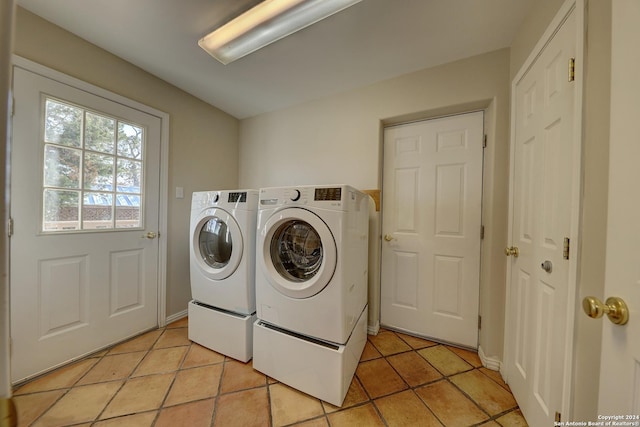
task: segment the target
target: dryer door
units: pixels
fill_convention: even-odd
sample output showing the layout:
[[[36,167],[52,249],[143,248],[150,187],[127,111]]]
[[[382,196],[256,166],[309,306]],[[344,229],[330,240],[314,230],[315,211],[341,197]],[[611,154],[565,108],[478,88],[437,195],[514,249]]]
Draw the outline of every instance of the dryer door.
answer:
[[[329,283],[335,271],[337,258],[336,253],[336,245],[334,237],[327,225],[315,214],[305,209],[299,208],[288,208],[274,214],[266,223],[263,230],[264,238],[261,261],[271,284],[281,293],[293,298],[308,298],[322,291]]]
[[[206,276],[214,280],[222,280],[234,273],[240,262],[243,251],[243,238],[239,227],[233,216],[221,209],[211,208],[202,212],[199,220],[194,228],[192,239],[192,249],[197,264]]]

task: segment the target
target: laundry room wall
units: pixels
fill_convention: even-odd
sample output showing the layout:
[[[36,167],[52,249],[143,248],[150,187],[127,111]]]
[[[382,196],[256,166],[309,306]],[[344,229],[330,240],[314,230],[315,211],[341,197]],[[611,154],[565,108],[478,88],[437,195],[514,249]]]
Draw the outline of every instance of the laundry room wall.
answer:
[[[486,356],[501,361],[503,344],[506,263],[502,253],[507,237],[509,78],[510,57],[508,48],[423,70],[344,93],[309,102],[290,108],[242,120],[240,124],[240,165],[239,184],[243,187],[257,187],[312,184],[347,183],[361,189],[379,189],[381,185],[382,131],[383,125],[481,109],[485,110],[485,129],[489,143],[485,153],[485,168],[483,216],[486,229],[482,260],[480,311],[483,317],[480,344]],[[377,233],[371,237],[374,264],[370,270],[370,326],[375,326],[379,311],[379,258],[377,252],[380,242],[378,213],[373,216]]]
[[[238,149],[237,144],[239,123],[235,118],[210,105],[205,103],[160,79],[41,18],[18,6],[16,19],[15,54],[170,114],[168,221],[167,286],[166,316],[186,311],[191,295],[189,277],[189,261],[188,242],[191,196],[193,191],[221,188],[237,188]],[[175,187],[184,187],[184,199],[175,199]]]

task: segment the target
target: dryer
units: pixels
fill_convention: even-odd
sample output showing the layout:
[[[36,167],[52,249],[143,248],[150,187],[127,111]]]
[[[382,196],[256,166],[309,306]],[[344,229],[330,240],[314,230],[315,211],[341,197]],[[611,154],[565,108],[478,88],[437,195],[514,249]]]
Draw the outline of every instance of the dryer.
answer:
[[[366,341],[368,253],[369,197],[350,185],[264,188],[260,190],[256,244],[256,298],[257,320],[254,325],[254,368],[284,383],[335,405],[341,405],[348,389]]]
[[[252,358],[252,324],[255,319],[255,244],[258,198],[258,190],[220,190],[220,191],[193,192],[190,222],[190,280],[193,300],[189,304],[189,339],[213,350],[245,362]]]
[[[368,252],[368,196],[352,187],[342,185],[338,186],[305,186],[289,188],[269,188],[260,190],[256,263],[258,273],[256,279],[257,317],[261,320],[298,333],[334,343],[342,344],[346,342],[367,302]]]

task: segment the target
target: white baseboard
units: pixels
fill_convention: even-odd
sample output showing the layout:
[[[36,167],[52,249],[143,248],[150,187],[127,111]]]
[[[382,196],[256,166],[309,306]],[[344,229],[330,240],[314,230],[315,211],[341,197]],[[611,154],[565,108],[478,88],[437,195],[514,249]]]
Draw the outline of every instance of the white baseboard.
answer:
[[[173,322],[181,319],[187,316],[188,314],[188,310],[186,309],[182,311],[166,317],[165,321],[165,325],[169,324]]]
[[[502,363],[499,359],[487,357],[484,352],[481,346],[479,346],[478,349],[478,355],[480,358],[483,365],[484,366],[489,369],[496,371],[500,371]]]
[[[367,325],[367,331],[368,335],[377,335],[380,329],[380,325],[379,321],[372,325]]]

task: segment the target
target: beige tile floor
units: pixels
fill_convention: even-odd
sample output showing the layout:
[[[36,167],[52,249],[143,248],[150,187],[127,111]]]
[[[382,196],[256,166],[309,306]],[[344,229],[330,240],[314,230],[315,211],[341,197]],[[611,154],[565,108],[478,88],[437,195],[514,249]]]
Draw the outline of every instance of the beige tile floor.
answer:
[[[47,374],[17,388],[14,393],[20,426],[133,426],[190,426],[308,426],[527,426],[508,387],[498,373],[484,368],[475,353],[386,330],[369,338],[343,406],[339,408],[302,393],[255,371],[250,363],[241,363],[188,341],[186,318],[161,329],[150,332]]]

